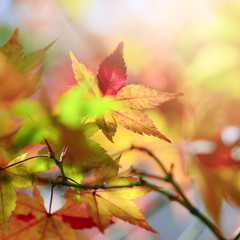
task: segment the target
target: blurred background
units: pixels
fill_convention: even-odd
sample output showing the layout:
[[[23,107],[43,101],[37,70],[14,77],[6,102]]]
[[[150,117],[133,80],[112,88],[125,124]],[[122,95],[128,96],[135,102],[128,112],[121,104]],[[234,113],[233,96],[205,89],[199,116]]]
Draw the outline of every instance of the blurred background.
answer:
[[[207,211],[214,215],[211,209],[218,205],[221,212],[220,225],[225,236],[229,238],[240,225],[240,211],[235,207],[240,205],[239,149],[240,131],[240,14],[240,2],[236,0],[116,0],[109,1],[101,0],[0,0],[0,45],[6,42],[15,28],[19,28],[19,39],[28,54],[45,46],[54,40],[58,39],[47,55],[46,64],[41,83],[46,89],[53,106],[69,87],[76,84],[73,74],[69,54],[70,50],[76,55],[79,61],[96,74],[100,62],[113,51],[120,41],[125,42],[124,53],[128,74],[127,83],[143,84],[163,91],[184,93],[184,96],[161,106],[157,110],[147,112],[155,122],[159,130],[171,140],[172,145],[152,137],[136,135],[120,127],[114,139],[115,144],[104,140],[100,132],[93,137],[111,154],[127,149],[132,143],[151,149],[169,168],[173,163],[177,181],[183,186],[187,195],[203,212]],[[149,224],[161,234],[159,235],[152,234],[126,223],[121,222],[108,228],[104,236],[97,230],[83,230],[87,237],[96,240],[109,239],[113,240],[154,239],[168,240],[173,239],[215,239],[212,234],[184,209],[174,203],[170,203],[155,193],[136,201],[146,214]],[[123,154],[121,161],[122,171],[134,166],[161,175],[154,163],[146,155],[133,151]]]

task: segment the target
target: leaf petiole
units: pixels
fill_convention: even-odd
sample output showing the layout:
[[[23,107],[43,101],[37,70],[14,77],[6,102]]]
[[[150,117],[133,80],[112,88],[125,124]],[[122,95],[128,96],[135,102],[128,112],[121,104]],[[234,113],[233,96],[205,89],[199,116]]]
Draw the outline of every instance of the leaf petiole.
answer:
[[[20,164],[29,160],[34,159],[40,157],[49,157],[49,155],[47,154],[41,154],[43,155],[39,155],[33,156],[28,158],[12,164],[11,165],[7,165],[7,166],[1,168],[1,170],[3,170],[14,166]]]
[[[52,185],[51,188],[51,194],[50,199],[49,208],[48,215],[51,215],[52,202],[53,198],[53,193],[54,185]]]

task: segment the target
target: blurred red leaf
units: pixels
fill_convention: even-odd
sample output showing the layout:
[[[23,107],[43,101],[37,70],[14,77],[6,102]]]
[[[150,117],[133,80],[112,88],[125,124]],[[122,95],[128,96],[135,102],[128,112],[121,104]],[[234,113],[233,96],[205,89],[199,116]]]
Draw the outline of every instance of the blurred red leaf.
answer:
[[[239,161],[233,157],[233,153],[234,149],[239,147],[239,139],[234,143],[230,145],[226,145],[221,141],[220,132],[218,135],[214,135],[212,139],[218,139],[215,141],[211,141],[211,142],[215,148],[208,152],[204,153],[197,152],[189,153],[192,159],[188,167],[188,170],[192,177],[200,193],[206,208],[209,213],[217,224],[219,224],[221,212],[222,204],[224,199],[237,206],[240,206],[240,187],[239,183],[240,179],[239,170]],[[201,143],[199,147],[201,151]]]
[[[202,154],[197,154],[197,156],[200,162],[204,165],[209,168],[215,168],[225,166],[229,166],[240,165],[240,162],[232,158],[233,149],[237,146],[238,146],[239,142],[235,143],[234,145],[228,146],[225,145],[220,141],[216,143],[216,147],[214,151],[210,153]]]

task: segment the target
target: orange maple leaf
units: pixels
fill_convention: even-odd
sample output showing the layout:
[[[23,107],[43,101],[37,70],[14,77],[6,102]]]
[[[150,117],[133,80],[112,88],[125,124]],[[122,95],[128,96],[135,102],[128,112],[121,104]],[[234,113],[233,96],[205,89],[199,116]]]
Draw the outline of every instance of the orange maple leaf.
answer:
[[[113,102],[116,104],[116,109],[112,109],[109,113],[104,114],[101,118],[96,120],[99,126],[108,139],[112,141],[118,124],[138,134],[145,134],[155,136],[169,142],[171,141],[161,133],[158,130],[151,119],[144,113],[140,110],[150,109],[181,95],[180,93],[171,93],[161,92],[157,90],[140,85],[130,85],[123,87],[127,79],[126,66],[123,57],[123,43],[121,42],[112,54],[103,60],[99,67],[96,79],[92,73],[86,69],[84,65],[80,64],[73,54],[70,51],[70,54],[72,61],[75,77],[80,84],[85,84],[89,86],[89,93],[99,97],[109,98]]]
[[[205,153],[196,153],[195,155],[191,154],[192,160],[189,165],[188,170],[192,177],[196,185],[199,190],[206,208],[216,223],[219,224],[221,212],[222,203],[224,199],[240,207],[240,184],[239,165],[239,161],[233,158],[233,150],[239,145],[239,141],[238,141],[231,145],[227,146],[220,139],[214,143],[215,148],[211,152]]]
[[[77,229],[90,228],[96,226],[93,220],[89,215],[87,208],[84,204],[77,204],[73,202],[69,201],[59,210],[53,213],[49,213],[45,210],[43,199],[40,193],[36,187],[35,187],[33,191],[33,198],[27,195],[18,192],[18,196],[16,204],[16,208],[9,221],[9,232],[7,236],[0,230],[0,235],[2,240],[15,239],[23,239],[30,240],[34,239],[39,240],[45,239],[44,240],[66,240],[70,239],[73,240],[84,239],[74,230]]]
[[[114,216],[130,223],[136,225],[145,229],[152,232],[157,233],[154,229],[149,226],[143,214],[132,200],[144,195],[153,189],[143,186],[135,186],[133,187],[124,187],[118,188],[100,189],[94,190],[92,189],[80,190],[80,202],[86,203],[90,214],[100,231],[103,232],[110,225],[112,217]],[[109,185],[126,185],[138,182],[137,179],[129,178],[118,178],[108,182]],[[67,198],[74,198],[69,192]]]
[[[4,106],[12,103],[17,100],[25,98],[31,96],[36,90],[36,85],[40,78],[42,67],[42,63],[45,55],[47,51],[54,43],[54,42],[50,44],[46,47],[38,51],[27,56],[24,56],[24,52],[23,47],[18,41],[18,29],[16,29],[10,38],[7,43],[0,47],[0,83],[1,87],[0,92],[0,104]]]

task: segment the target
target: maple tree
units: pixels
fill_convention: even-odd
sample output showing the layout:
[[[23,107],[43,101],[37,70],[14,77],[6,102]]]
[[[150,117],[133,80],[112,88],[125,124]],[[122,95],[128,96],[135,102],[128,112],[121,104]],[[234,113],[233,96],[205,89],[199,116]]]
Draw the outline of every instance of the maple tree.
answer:
[[[153,136],[170,143],[169,139],[157,129],[153,121],[144,110],[150,109],[181,96],[183,93],[174,93],[164,92],[141,85],[126,85],[127,71],[123,56],[123,43],[121,42],[113,52],[101,62],[96,76],[77,60],[73,53],[70,53],[73,69],[77,84],[66,91],[52,110],[49,106],[49,101],[39,83],[45,55],[54,42],[43,49],[24,57],[23,46],[17,41],[18,30],[15,30],[7,43],[0,48],[0,81],[1,85],[0,94],[1,118],[0,137],[1,151],[0,174],[0,239],[85,239],[75,230],[96,227],[103,233],[108,226],[115,223],[113,217],[118,218],[152,232],[157,233],[147,222],[143,214],[133,200],[150,192],[155,191],[165,196],[171,201],[176,201],[198,218],[213,232],[218,239],[225,239],[218,227],[221,197],[222,191],[234,202],[239,206],[239,185],[229,184],[237,175],[236,169],[229,168],[227,186],[211,187],[210,182],[214,185],[213,175],[225,184],[226,179],[220,171],[215,171],[216,167],[238,166],[237,162],[230,157],[230,152],[237,144],[231,147],[223,146],[220,141],[216,150],[211,156],[198,156],[198,161],[191,168],[204,178],[202,192],[215,190],[216,203],[214,207],[207,194],[203,192],[203,199],[214,221],[211,220],[198,210],[185,195],[182,189],[174,178],[173,167],[169,171],[157,156],[145,147],[133,146],[126,151],[136,150],[148,154],[158,165],[162,172],[161,176],[156,175],[133,168],[126,172],[119,174],[122,152],[114,158],[108,154],[102,146],[90,137],[100,129],[107,139],[113,143],[118,124],[137,134]],[[57,186],[65,191],[66,203],[56,212],[51,212],[53,189]],[[43,185],[51,185],[51,195],[49,209],[45,209],[42,197],[37,187]],[[22,188],[33,185],[33,197],[17,192],[15,187]],[[25,153],[37,145],[40,149],[38,154],[30,156]],[[161,187],[161,181],[171,186],[172,192]],[[158,180],[160,185],[151,183],[149,179]],[[240,237],[238,233],[233,239]]]

